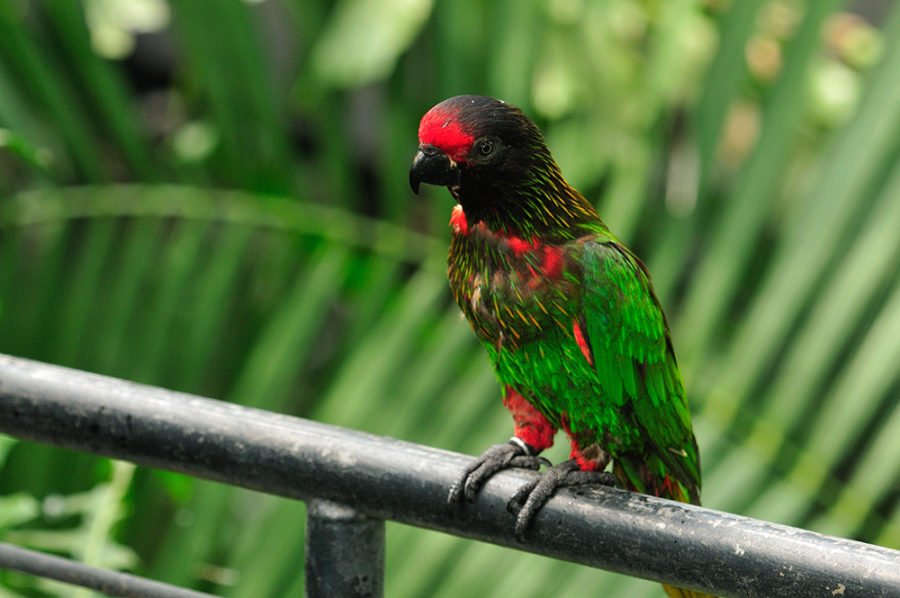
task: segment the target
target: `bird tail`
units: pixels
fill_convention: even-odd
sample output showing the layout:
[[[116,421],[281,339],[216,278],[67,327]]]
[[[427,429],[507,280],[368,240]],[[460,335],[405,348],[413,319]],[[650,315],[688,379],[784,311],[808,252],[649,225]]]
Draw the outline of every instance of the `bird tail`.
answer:
[[[666,594],[671,598],[716,598],[715,596],[705,593],[672,586],[667,584],[661,584]]]
[[[700,490],[699,479],[689,475],[689,471],[686,467],[679,471],[674,471],[670,463],[664,463],[657,455],[652,454],[648,457],[632,454],[619,455],[613,465],[613,472],[619,483],[625,488],[630,490],[681,502],[700,505]]]
[[[676,475],[654,454],[648,459],[633,455],[623,455],[613,464],[613,472],[620,484],[630,490],[692,504],[700,505],[700,493],[699,482],[684,481],[689,475]],[[678,587],[667,584],[662,584],[665,593],[671,598],[716,598],[714,595]]]

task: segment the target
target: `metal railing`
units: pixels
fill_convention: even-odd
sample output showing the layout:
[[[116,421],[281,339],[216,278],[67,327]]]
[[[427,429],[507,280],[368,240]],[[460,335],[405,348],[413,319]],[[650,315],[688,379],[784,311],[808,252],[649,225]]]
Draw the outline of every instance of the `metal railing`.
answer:
[[[524,543],[514,539],[512,518],[505,508],[510,495],[537,474],[523,470],[506,471],[491,479],[472,504],[452,509],[446,504],[447,490],[471,457],[406,442],[0,354],[0,433],[121,459],[308,502],[306,574],[307,596],[382,595],[385,519],[595,567],[729,596],[900,596],[900,551],[610,488],[586,488],[560,491],[538,513]],[[0,549],[0,567],[14,568],[4,550]]]

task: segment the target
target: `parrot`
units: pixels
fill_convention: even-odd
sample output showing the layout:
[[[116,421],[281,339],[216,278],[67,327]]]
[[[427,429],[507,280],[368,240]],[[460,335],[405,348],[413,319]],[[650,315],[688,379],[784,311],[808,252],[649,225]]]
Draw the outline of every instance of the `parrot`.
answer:
[[[490,447],[470,464],[449,491],[450,504],[470,501],[491,476],[512,466],[539,470],[546,462],[539,454],[551,446],[560,427],[571,442],[570,460],[549,467],[512,497],[509,509],[517,515],[515,533],[521,539],[533,517],[558,488],[591,483],[616,484],[628,490],[700,505],[700,458],[687,401],[666,318],[644,263],[609,230],[592,204],[565,180],[537,125],[517,107],[495,98],[462,94],[440,102],[425,113],[418,128],[418,146],[409,171],[409,184],[417,195],[422,183],[446,187],[456,204],[451,210],[448,273],[451,294],[488,354],[502,389],[502,403],[513,416],[513,436],[509,441]],[[671,597],[698,598],[709,595],[663,584]]]

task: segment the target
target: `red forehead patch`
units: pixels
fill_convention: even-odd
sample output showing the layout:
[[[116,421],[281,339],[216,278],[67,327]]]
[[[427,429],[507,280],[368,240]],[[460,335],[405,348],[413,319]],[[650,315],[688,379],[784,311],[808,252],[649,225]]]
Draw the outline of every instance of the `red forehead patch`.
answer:
[[[465,132],[461,125],[456,119],[457,110],[448,110],[443,105],[438,105],[427,112],[423,117],[420,123],[418,135],[420,144],[429,144],[439,148],[455,161],[462,161],[468,152],[474,140],[473,136]]]

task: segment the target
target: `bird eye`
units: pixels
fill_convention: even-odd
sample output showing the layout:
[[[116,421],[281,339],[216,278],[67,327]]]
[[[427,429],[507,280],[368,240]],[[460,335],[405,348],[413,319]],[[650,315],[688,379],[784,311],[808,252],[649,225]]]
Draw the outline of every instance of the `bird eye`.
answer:
[[[482,157],[486,157],[492,154],[494,150],[494,144],[492,140],[488,139],[483,139],[479,141],[477,149],[479,153]]]

